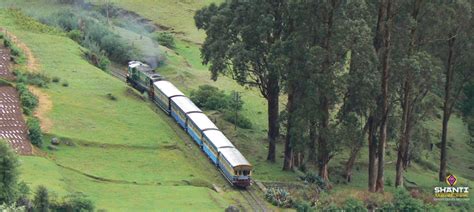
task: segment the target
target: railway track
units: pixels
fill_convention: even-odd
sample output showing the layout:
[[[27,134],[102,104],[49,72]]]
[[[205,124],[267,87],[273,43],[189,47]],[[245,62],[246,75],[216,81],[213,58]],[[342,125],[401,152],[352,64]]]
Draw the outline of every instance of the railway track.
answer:
[[[247,187],[247,189],[239,189],[239,191],[248,203],[253,211],[265,212],[269,211],[271,211],[266,208],[265,203],[262,202],[257,196],[254,192],[255,192],[252,187]]]
[[[125,73],[119,69],[117,69],[111,68],[109,72],[107,73],[109,73],[113,76],[125,82],[126,80],[126,73]]]

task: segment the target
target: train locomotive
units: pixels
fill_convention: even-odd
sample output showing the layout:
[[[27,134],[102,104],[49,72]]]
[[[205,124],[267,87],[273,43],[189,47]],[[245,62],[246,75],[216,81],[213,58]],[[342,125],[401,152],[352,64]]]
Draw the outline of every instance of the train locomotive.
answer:
[[[168,115],[174,119],[196,143],[207,156],[210,160],[221,172],[226,179],[233,185],[239,187],[245,187],[249,186],[251,182],[252,166],[240,152],[231,142],[205,114],[186,96],[170,82],[165,80],[162,76],[158,74],[149,66],[139,61],[130,61],[126,78],[127,83],[142,93],[147,92],[151,100]]]

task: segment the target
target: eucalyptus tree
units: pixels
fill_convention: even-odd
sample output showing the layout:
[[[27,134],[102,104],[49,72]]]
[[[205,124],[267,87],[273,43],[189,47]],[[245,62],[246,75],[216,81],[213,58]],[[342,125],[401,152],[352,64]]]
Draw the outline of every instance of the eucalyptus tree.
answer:
[[[432,97],[434,92],[438,87],[440,80],[440,65],[439,60],[432,56],[427,50],[425,41],[434,31],[433,25],[429,24],[434,14],[435,5],[428,1],[424,0],[404,1],[400,8],[400,16],[395,26],[398,32],[394,37],[395,47],[393,57],[395,70],[393,74],[396,83],[395,87],[401,111],[400,133],[399,137],[396,170],[395,186],[403,186],[403,174],[407,167],[409,159],[410,145],[414,127],[423,119],[429,117],[436,105]]]
[[[436,42],[432,42],[433,52],[443,61],[445,81],[444,79],[443,106],[442,130],[441,141],[441,151],[439,175],[439,180],[444,181],[446,176],[447,156],[447,144],[448,124],[454,108],[461,96],[464,88],[474,77],[474,68],[473,63],[474,57],[473,48],[474,30],[472,18],[472,1],[464,0],[456,1],[442,1],[438,6],[436,17],[440,17],[436,23],[439,30],[435,34],[439,36]]]
[[[287,1],[281,0],[260,0],[248,1],[230,0],[218,6],[212,4],[198,11],[195,16],[195,23],[198,29],[202,29],[206,31],[207,36],[201,49],[201,54],[204,64],[210,64],[210,70],[212,74],[212,79],[216,81],[220,74],[229,75],[241,85],[258,88],[268,104],[268,137],[269,147],[267,160],[275,162],[275,155],[276,141],[279,135],[279,97],[281,89],[281,76],[282,66],[280,62],[276,60],[285,27],[283,21]]]

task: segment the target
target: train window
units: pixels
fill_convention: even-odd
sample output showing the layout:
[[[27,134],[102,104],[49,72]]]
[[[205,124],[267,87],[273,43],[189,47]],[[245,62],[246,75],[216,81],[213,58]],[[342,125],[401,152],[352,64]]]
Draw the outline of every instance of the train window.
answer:
[[[238,171],[234,171],[236,176],[237,174],[238,176]]]
[[[243,175],[246,176],[250,175],[249,174],[249,171],[245,170],[247,171],[243,171]]]

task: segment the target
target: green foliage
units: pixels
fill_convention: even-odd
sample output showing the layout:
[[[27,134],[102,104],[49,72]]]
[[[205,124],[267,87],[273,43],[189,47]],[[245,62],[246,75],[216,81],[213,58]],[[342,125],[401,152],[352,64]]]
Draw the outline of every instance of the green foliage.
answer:
[[[417,199],[412,198],[409,192],[404,189],[397,189],[394,194],[393,207],[398,210],[403,211],[423,211],[426,209],[425,208],[422,201]]]
[[[327,188],[327,184],[324,181],[319,175],[314,172],[306,172],[304,176],[300,176],[300,179],[308,183],[317,185],[318,187],[322,189],[326,189]]]
[[[85,196],[84,194],[80,193],[74,193],[65,197],[62,203],[56,205],[52,205],[51,209],[55,211],[62,211],[83,212],[93,212],[95,207],[94,203]]]
[[[235,111],[227,110],[225,111],[224,112],[224,116],[223,114],[224,120],[225,120],[236,125],[237,126],[244,129],[251,129],[253,126],[252,122],[246,117]]]
[[[24,212],[25,210],[26,209],[22,206],[16,206],[16,204],[9,205],[5,204],[1,204],[0,207],[0,211],[5,212]]]
[[[118,35],[109,29],[104,22],[100,18],[93,15],[79,14],[78,12],[71,10],[64,10],[42,20],[45,23],[52,26],[56,26],[67,32],[68,37],[90,50],[86,52],[86,56],[91,63],[104,70],[110,62],[108,58],[116,62],[123,64],[136,57],[136,54],[134,48],[128,44]]]
[[[60,82],[60,78],[55,76],[55,77],[52,78],[52,82],[56,83]]]
[[[165,46],[171,49],[174,49],[176,46],[174,38],[172,34],[168,32],[157,32],[156,34],[155,32],[154,38],[160,45]]]
[[[23,83],[17,83],[17,87],[16,87],[18,91],[20,96],[20,100],[23,108],[23,112],[27,115],[30,115],[38,105],[39,102],[37,97],[29,91],[28,87]]]
[[[67,34],[68,37],[74,41],[78,43],[82,42],[84,38],[84,36],[82,32],[79,30],[76,29],[69,31]]]
[[[0,139],[0,204],[10,204],[17,200],[18,194],[18,179],[19,175],[18,168],[20,164],[16,155],[8,144],[4,141]]]
[[[4,37],[3,43],[5,47],[10,49],[11,55],[11,57],[16,64],[23,64],[26,62],[26,58],[23,53],[8,37]]]
[[[279,207],[289,208],[293,206],[293,200],[289,192],[286,190],[282,188],[271,188],[269,189],[268,189],[265,195],[266,200],[267,200],[272,204]]]
[[[35,210],[35,211],[42,212],[48,212],[50,206],[49,193],[46,187],[42,186],[38,186],[35,193],[33,202]]]
[[[368,211],[363,202],[359,200],[352,198],[350,198],[346,200],[343,207],[345,211],[355,211],[357,212]]]
[[[51,27],[48,26],[38,22],[34,19],[31,17],[26,15],[19,9],[14,8],[10,8],[9,10],[8,8],[8,15],[15,21],[16,25],[20,27],[25,30],[27,30],[31,32],[44,33],[55,35],[62,35],[63,33],[59,30],[55,28]]]
[[[36,73],[23,71],[15,70],[14,73],[16,76],[16,80],[17,82],[25,84],[34,85],[38,87],[47,87],[47,86],[51,81],[50,77],[49,77],[42,73]]]
[[[216,87],[209,85],[202,85],[196,90],[191,91],[190,99],[199,107],[210,110],[221,110],[227,108],[229,103],[228,104],[228,99],[224,92],[220,90]]]
[[[34,118],[29,118],[27,122],[28,130],[28,135],[31,142],[34,145],[41,148],[41,147],[43,143],[43,137],[41,129],[39,120],[38,119],[33,117]]]
[[[310,203],[309,203],[305,201],[295,201],[295,203],[293,205],[294,208],[296,208],[296,211],[299,212],[312,212],[316,210],[312,208]]]

